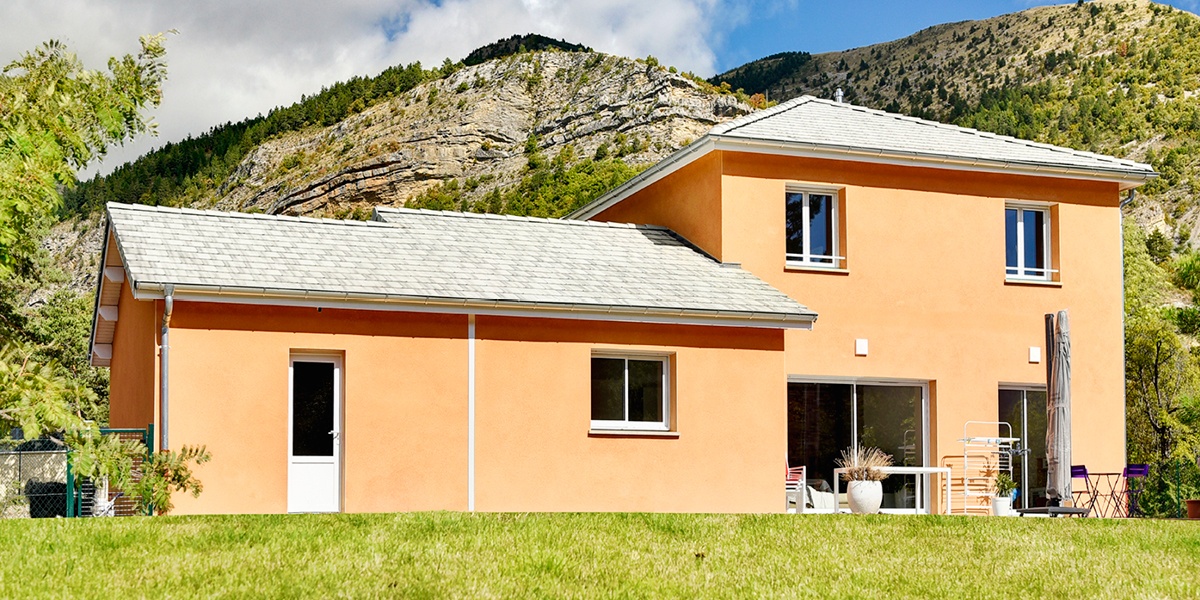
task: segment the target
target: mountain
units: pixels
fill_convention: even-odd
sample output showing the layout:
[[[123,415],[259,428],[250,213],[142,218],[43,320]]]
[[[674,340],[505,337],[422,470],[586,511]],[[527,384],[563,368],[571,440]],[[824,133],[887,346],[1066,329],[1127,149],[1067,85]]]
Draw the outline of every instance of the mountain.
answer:
[[[418,64],[394,67],[377,76],[351,79],[265,115],[219,126],[194,138],[167,145],[102,176],[80,184],[65,195],[64,219],[45,243],[78,292],[90,291],[100,245],[100,211],[110,201],[319,216],[366,218],[375,204],[556,216],[569,212],[705,133],[712,125],[753,111],[746,97],[724,92],[691,74],[682,74],[651,59],[638,60],[592,52],[554,39],[548,51],[519,51],[526,42],[539,47],[541,35],[507,39],[473,52],[472,56],[495,56],[474,66],[446,61],[439,69],[425,70]]]
[[[1095,0],[1064,5],[1039,7],[990,19],[937,25],[893,42],[809,56],[797,52],[775,55],[738,67],[709,80],[780,101],[805,94],[831,98],[840,87],[848,102],[1019,137],[1150,162],[1163,176],[1141,189],[1127,212],[1148,230],[1161,232],[1185,248],[1200,247],[1200,208],[1194,199],[1200,176],[1200,16],[1142,0]]]
[[[471,52],[463,61],[464,66],[474,66],[490,60],[507,56],[529,52],[555,49],[568,52],[593,52],[588,47],[536,34],[514,35],[508,38],[478,48]]]

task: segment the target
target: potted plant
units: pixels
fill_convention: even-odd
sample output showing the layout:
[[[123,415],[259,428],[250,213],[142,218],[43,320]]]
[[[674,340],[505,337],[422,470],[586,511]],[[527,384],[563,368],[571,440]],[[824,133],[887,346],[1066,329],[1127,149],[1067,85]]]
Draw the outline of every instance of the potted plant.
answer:
[[[994,486],[995,494],[991,499],[993,516],[1010,516],[1012,513],[1013,492],[1018,488],[1018,484],[1014,481],[1008,472],[1000,472],[996,477]]]
[[[878,512],[882,502],[883,494],[881,481],[889,475],[880,469],[891,466],[893,462],[892,456],[885,453],[876,447],[864,448],[860,446],[855,446],[841,452],[841,458],[835,461],[838,466],[847,470],[842,473],[842,479],[847,482],[847,500],[852,512],[856,514],[873,514]]]

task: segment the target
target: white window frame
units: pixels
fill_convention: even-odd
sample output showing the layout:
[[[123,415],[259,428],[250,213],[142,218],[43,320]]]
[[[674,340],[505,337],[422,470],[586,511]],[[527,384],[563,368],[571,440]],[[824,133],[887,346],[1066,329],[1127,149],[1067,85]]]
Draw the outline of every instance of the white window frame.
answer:
[[[589,358],[589,378],[591,374],[590,360],[596,358],[625,360],[625,376],[623,388],[624,400],[625,420],[599,420],[593,419],[589,422],[592,430],[627,431],[669,431],[671,422],[670,405],[671,392],[670,387],[670,375],[671,359],[670,355],[605,352],[593,352]],[[662,421],[650,422],[628,421],[629,386],[629,360],[662,363]],[[591,409],[589,396],[589,411]]]
[[[1058,271],[1053,268],[1052,259],[1051,206],[1046,205],[1011,202],[1007,202],[1005,206],[1005,216],[1008,210],[1017,210],[1016,239],[1016,250],[1017,266],[1010,267],[1007,263],[1007,245],[1005,249],[1005,276],[1007,280],[1016,281],[1050,281]],[[1023,216],[1026,211],[1036,211],[1044,214],[1042,232],[1044,254],[1043,258],[1044,268],[1025,267],[1025,230]],[[1016,268],[1017,273],[1013,274],[1008,272],[1010,268]],[[1034,271],[1038,274],[1028,274],[1027,271]]]
[[[785,186],[785,237],[787,232],[786,211],[787,194],[802,194],[802,233],[804,252],[800,254],[784,253],[787,266],[810,268],[840,269],[845,257],[840,255],[841,248],[840,239],[841,217],[839,208],[841,190],[834,188],[823,188],[792,184]],[[834,255],[811,255],[811,230],[810,195],[819,195],[830,196],[832,200],[830,210],[832,222],[832,244]]]

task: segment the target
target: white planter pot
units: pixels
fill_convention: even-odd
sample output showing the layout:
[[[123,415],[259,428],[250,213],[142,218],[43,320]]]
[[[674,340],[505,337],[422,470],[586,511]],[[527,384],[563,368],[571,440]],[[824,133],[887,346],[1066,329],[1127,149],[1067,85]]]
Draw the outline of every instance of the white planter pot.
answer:
[[[997,516],[1012,516],[1012,497],[993,497],[991,501],[992,507],[992,515]]]
[[[847,487],[847,501],[852,512],[856,514],[874,514],[879,512],[883,497],[881,481],[849,481]]]

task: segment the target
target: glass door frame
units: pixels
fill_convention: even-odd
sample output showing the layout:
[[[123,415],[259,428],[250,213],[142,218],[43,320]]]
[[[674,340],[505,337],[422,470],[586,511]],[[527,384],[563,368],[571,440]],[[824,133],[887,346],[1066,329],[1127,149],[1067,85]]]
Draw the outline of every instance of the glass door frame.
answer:
[[[1030,447],[1029,443],[1028,414],[1028,392],[1048,393],[1046,385],[1040,384],[1001,383],[997,389],[997,401],[999,401],[999,393],[1005,391],[1021,393],[1021,421],[1020,426],[1022,445],[1022,449],[1028,450]],[[1029,452],[1021,454],[1021,468],[1022,480],[1018,483],[1020,487],[1020,498],[1021,508],[1030,508],[1029,504],[1030,498],[1029,489]]]
[[[892,378],[846,377],[813,376],[807,375],[788,375],[787,384],[820,384],[849,385],[851,389],[851,444],[857,444],[859,435],[858,426],[858,386],[920,387],[921,391],[922,441],[922,466],[929,466],[931,433],[930,420],[930,391],[931,380]],[[930,514],[931,500],[930,479],[929,475],[916,475],[922,478],[922,505],[926,514]],[[910,509],[881,509],[880,513],[893,513],[912,514]],[[835,508],[832,512],[838,512],[840,502],[835,498]]]

